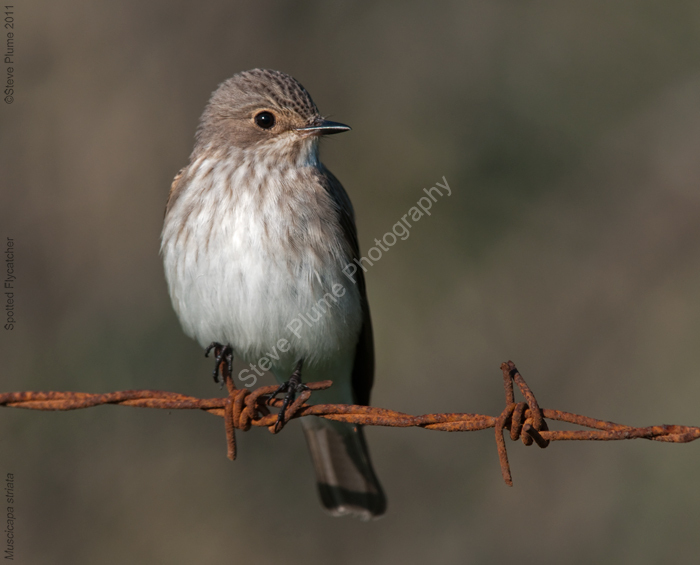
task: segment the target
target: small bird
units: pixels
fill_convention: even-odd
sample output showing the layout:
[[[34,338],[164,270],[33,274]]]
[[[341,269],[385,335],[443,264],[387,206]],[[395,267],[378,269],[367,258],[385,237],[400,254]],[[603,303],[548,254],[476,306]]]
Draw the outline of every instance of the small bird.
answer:
[[[234,354],[253,366],[272,371],[288,403],[304,386],[301,381],[333,380],[332,388],[312,393],[311,403],[369,404],[374,374],[374,352],[370,314],[362,269],[347,269],[360,255],[352,203],[339,181],[319,160],[320,137],[349,130],[349,126],[323,119],[307,90],[291,76],[275,70],[255,69],[236,74],[215,89],[202,115],[189,165],[176,175],[169,194],[161,240],[161,252],[171,300],[185,333],[216,354],[216,367],[223,358],[230,364]],[[309,416],[301,419],[314,466],[322,505],[333,515],[352,515],[366,520],[384,514],[387,502],[372,465],[361,426]]]

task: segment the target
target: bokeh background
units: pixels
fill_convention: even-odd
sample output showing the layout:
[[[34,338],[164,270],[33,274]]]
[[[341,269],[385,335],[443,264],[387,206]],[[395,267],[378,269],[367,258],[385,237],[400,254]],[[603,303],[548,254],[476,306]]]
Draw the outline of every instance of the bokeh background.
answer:
[[[700,4],[691,1],[483,2],[64,1],[37,0],[16,5],[16,101],[0,108],[1,236],[16,239],[17,329],[0,335],[1,390],[79,390],[97,392],[134,388],[166,389],[205,397],[219,395],[199,347],[182,334],[169,302],[157,248],[170,179],[187,163],[197,121],[211,91],[233,73],[255,67],[276,68],[299,78],[324,113],[353,126],[353,131],[323,142],[322,159],[344,184],[355,204],[362,248],[368,249],[443,175],[454,191],[367,273],[378,354],[374,404],[414,413],[460,411],[496,414],[502,409],[500,362],[513,358],[544,405],[629,424],[698,424],[700,320]],[[622,563],[694,562],[700,549],[700,446],[644,442],[557,444],[544,451],[509,444],[515,487],[503,486],[491,432],[450,434],[411,429],[368,429],[367,436],[390,503],[386,517],[371,524],[328,517],[320,510],[306,447],[297,421],[277,437],[257,428],[240,438],[239,461],[226,460],[222,421],[205,414],[104,407],[70,413],[0,410],[0,476],[16,474],[16,562],[32,564],[213,563],[500,563],[523,556],[521,562]]]

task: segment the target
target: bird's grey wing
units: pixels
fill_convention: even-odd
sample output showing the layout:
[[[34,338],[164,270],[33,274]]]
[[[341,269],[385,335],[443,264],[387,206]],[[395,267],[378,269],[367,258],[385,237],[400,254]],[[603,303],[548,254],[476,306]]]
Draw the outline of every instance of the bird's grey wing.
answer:
[[[387,503],[385,495],[373,468],[362,426],[344,422],[338,422],[316,418],[303,418],[302,422],[314,464],[319,492],[324,507],[334,515],[350,514],[365,519],[381,516],[386,511]],[[363,315],[363,322],[355,352],[352,377],[353,402],[368,406],[374,375],[374,356],[372,330],[363,272],[359,268],[355,278],[358,287]],[[352,205],[340,182],[328,171],[323,168],[321,182],[336,204],[340,223],[350,259],[359,259],[359,249]]]
[[[374,379],[374,355],[373,336],[369,305],[366,293],[366,288],[363,269],[359,268],[354,276],[357,284],[361,302],[363,321],[355,353],[352,375],[352,386],[355,404],[369,405],[371,391]],[[353,260],[360,258],[359,245],[352,204],[347,194],[341,184],[331,172],[323,167],[322,172],[322,184],[333,199],[338,207],[340,223]]]
[[[183,174],[185,174],[188,168],[184,167],[178,172],[173,181],[169,193],[164,216],[167,216],[168,212],[173,206],[175,202],[180,195],[183,189],[183,183],[180,182],[183,180]]]

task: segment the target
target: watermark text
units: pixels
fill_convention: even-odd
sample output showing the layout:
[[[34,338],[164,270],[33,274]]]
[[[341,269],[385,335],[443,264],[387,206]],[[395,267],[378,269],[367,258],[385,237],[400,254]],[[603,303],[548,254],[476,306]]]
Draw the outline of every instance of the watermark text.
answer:
[[[4,6],[3,21],[3,26],[5,31],[4,54],[3,59],[5,66],[6,73],[4,89],[3,91],[5,104],[10,104],[14,103],[15,86],[15,17],[14,6],[10,5]]]
[[[16,323],[15,316],[15,283],[16,279],[15,270],[15,242],[13,238],[7,237],[5,247],[5,257],[6,271],[3,286],[5,300],[6,322],[3,327],[9,331],[13,330]]]
[[[439,198],[446,196],[451,196],[452,191],[444,175],[439,183],[429,189],[423,188],[425,195],[420,197],[417,201],[392,227],[381,239],[374,239],[375,247],[369,249],[366,256],[361,257],[346,265],[341,271],[353,285],[357,283],[356,276],[359,266],[367,273],[368,266],[372,266],[400,240],[405,241],[410,235],[410,231],[423,216],[432,216],[430,211]],[[300,340],[305,325],[311,327],[319,321],[347,291],[346,287],[339,283],[334,283],[330,291],[319,299],[315,305],[308,311],[304,313],[299,313],[285,327]],[[273,366],[272,360],[280,360],[280,352],[289,352],[291,345],[288,339],[280,339],[270,352],[265,353],[255,364],[251,363],[248,368],[241,370],[238,375],[239,380],[246,383],[245,387],[253,387],[257,382],[257,375],[261,376]]]
[[[4,552],[4,558],[10,560],[14,560],[15,544],[15,506],[15,478],[13,473],[6,473],[5,493],[6,507],[6,526],[5,530],[6,538],[6,548]]]

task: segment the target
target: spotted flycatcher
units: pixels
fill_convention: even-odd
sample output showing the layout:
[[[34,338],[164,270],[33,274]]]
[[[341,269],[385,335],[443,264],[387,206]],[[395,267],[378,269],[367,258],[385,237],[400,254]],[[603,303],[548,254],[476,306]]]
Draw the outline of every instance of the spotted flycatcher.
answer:
[[[231,359],[234,353],[254,367],[272,371],[288,401],[302,388],[301,375],[308,381],[331,379],[334,385],[329,390],[313,392],[312,403],[369,404],[374,370],[373,336],[362,269],[350,279],[342,271],[360,257],[352,204],[342,185],[319,160],[319,138],[349,130],[349,126],[323,119],[306,89],[291,76],[272,70],[255,69],[235,75],[216,89],[202,115],[189,163],[174,179],[166,209],[161,248],[171,300],[185,332],[205,347],[216,349],[217,362]],[[366,519],[384,514],[387,501],[373,470],[361,426],[313,417],[301,419],[316,473],[321,502],[334,515],[350,514]]]

